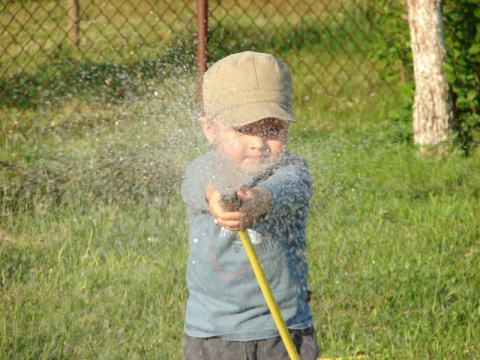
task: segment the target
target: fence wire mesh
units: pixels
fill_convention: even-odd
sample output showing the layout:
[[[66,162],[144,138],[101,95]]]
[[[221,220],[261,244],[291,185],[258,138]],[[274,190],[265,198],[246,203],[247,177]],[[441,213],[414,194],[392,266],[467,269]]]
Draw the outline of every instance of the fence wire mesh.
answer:
[[[27,113],[32,110],[42,112],[53,118],[92,115],[105,116],[102,110],[131,98],[145,96],[154,88],[164,87],[166,92],[177,82],[166,80],[189,76],[194,81],[196,58],[196,4],[191,1],[145,1],[124,0],[96,1],[91,0],[29,1],[4,1],[0,6],[0,108],[8,109],[10,114]],[[360,93],[370,95],[380,88],[396,92],[383,77],[381,69],[370,58],[369,39],[380,31],[375,27],[376,6],[372,0],[289,0],[249,0],[218,0],[208,2],[209,64],[232,52],[247,50],[271,52],[286,62],[292,72],[295,90],[294,98],[301,104],[320,96],[350,96]]]

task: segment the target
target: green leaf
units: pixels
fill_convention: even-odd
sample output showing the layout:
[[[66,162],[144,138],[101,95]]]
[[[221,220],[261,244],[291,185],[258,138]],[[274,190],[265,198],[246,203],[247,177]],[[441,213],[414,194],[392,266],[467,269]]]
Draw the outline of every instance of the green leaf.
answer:
[[[473,44],[468,51],[470,55],[471,54],[476,54],[480,53],[480,44],[476,43],[478,44]]]
[[[454,69],[452,65],[448,63],[445,63],[443,66],[446,71],[451,74],[454,73]]]
[[[477,91],[473,90],[469,90],[471,91],[468,91],[467,95],[467,99],[470,101],[474,100],[478,95]]]

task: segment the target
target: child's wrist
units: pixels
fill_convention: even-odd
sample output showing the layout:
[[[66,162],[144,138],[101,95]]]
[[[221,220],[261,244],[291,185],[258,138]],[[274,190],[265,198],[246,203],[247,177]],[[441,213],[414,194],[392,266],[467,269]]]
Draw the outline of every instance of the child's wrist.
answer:
[[[205,188],[205,199],[208,205],[210,203],[211,197],[214,191],[215,191],[212,185],[208,184]]]

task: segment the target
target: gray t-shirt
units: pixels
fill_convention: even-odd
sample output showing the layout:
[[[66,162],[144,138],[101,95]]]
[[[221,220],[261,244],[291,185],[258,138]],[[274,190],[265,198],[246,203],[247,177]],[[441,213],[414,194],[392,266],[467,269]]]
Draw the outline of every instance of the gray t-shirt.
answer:
[[[186,311],[185,333],[192,337],[220,337],[233,341],[244,341],[259,340],[278,336],[277,328],[259,286],[237,232],[227,230],[215,224],[205,198],[205,188],[208,183],[215,184],[228,170],[218,174],[219,157],[214,150],[196,159],[189,167],[182,183],[181,195],[187,206],[190,230],[189,241],[190,250],[187,267],[187,285],[189,292]],[[307,213],[312,191],[312,181],[306,161],[294,154],[286,153],[271,167],[256,176],[242,179],[249,186],[261,186],[270,192],[271,206],[268,213],[247,230],[275,299],[289,329],[305,329],[313,324],[310,308],[307,301],[307,274],[308,268],[305,256],[305,240]]]

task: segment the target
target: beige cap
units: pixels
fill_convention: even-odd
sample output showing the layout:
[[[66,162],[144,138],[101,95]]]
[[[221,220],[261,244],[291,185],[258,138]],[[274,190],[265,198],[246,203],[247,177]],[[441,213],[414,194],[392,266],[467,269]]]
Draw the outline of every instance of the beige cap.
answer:
[[[218,115],[225,125],[234,127],[246,125],[270,117],[290,122],[295,122],[291,101],[292,83],[291,76],[287,67],[283,62],[268,54],[249,51],[230,55],[214,64],[204,75],[203,82],[203,104],[205,115],[210,116]]]

